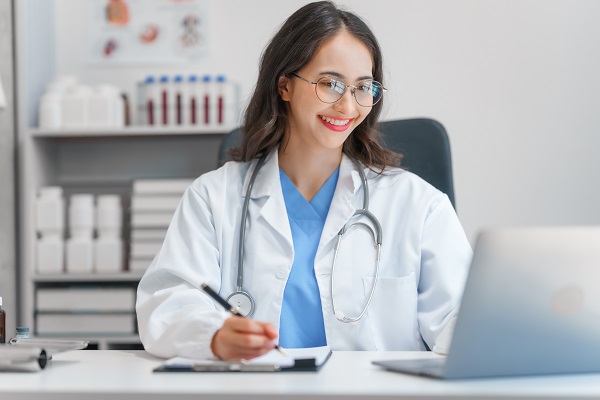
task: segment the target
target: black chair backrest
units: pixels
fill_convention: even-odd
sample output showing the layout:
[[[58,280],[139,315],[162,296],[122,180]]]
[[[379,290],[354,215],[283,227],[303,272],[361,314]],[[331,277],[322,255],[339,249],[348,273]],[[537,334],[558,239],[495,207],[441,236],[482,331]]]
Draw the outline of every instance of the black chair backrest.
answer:
[[[454,208],[456,208],[453,181],[451,154],[448,136],[444,127],[438,122],[432,119],[421,118],[380,122],[378,129],[383,135],[383,146],[395,152],[403,155],[401,166],[405,169],[419,176],[441,191],[447,194]]]
[[[435,120],[424,118],[418,118],[380,122],[378,129],[383,135],[383,146],[404,156],[400,166],[416,174],[441,191],[447,194],[452,204],[456,209],[455,203],[450,146],[447,134],[443,126]],[[226,135],[220,145],[218,158],[220,167],[230,159],[228,149],[238,146],[241,142],[242,135],[241,130],[237,128]]]

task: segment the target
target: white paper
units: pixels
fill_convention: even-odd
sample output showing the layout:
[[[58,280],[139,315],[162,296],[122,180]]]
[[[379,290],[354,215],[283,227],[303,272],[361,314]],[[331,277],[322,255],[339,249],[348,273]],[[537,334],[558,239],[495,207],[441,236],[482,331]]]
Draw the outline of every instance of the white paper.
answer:
[[[249,361],[248,364],[271,364],[278,365],[283,368],[294,366],[296,359],[307,359],[314,358],[316,361],[316,365],[321,365],[326,359],[330,352],[329,346],[322,346],[324,347],[319,347],[292,349],[285,348],[289,356],[285,356],[278,351],[274,350],[260,357],[255,358]],[[176,357],[170,359],[165,362],[165,365],[174,365],[187,367],[191,367],[195,365],[206,365],[212,362],[222,362],[219,360],[193,359],[182,357]]]
[[[6,108],[7,104],[2,82],[1,77],[0,79],[0,109]]]

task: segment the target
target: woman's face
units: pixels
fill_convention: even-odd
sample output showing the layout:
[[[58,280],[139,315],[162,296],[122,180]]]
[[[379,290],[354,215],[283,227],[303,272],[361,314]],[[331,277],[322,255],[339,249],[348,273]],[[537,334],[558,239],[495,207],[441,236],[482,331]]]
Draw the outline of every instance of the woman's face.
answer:
[[[297,77],[280,77],[279,89],[282,99],[288,103],[289,136],[288,148],[297,149],[299,145],[304,148],[341,150],[343,143],[356,127],[364,120],[371,110],[371,107],[364,107],[358,104],[352,94],[351,89],[347,88],[342,97],[335,103],[324,103],[316,95],[315,86]],[[299,76],[314,83],[323,77],[330,77],[349,85],[355,85],[360,81],[373,78],[372,73],[373,66],[371,53],[366,45],[344,30],[333,38],[323,43],[310,63],[297,72]]]

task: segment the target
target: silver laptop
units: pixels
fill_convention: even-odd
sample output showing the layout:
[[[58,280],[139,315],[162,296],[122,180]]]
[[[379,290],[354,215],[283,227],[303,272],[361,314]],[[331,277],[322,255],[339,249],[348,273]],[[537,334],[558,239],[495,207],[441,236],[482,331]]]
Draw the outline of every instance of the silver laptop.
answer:
[[[541,227],[492,230],[479,234],[453,337],[447,358],[431,359],[374,361],[373,363],[390,370],[446,379],[551,374],[600,372],[600,227]]]

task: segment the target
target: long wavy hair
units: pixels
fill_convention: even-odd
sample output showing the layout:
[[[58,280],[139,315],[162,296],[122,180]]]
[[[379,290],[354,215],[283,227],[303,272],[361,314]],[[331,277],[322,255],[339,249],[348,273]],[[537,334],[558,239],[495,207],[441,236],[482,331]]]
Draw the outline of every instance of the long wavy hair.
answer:
[[[231,156],[235,161],[248,161],[269,153],[279,146],[284,138],[288,123],[288,110],[278,91],[278,80],[280,76],[287,76],[301,69],[310,62],[321,45],[338,34],[344,29],[367,46],[372,56],[373,66],[372,74],[375,81],[383,82],[382,56],[380,47],[374,35],[366,23],[353,13],[339,9],[330,1],[321,1],[308,4],[299,9],[287,19],[265,49],[261,57],[258,78],[253,94],[244,114],[242,126],[243,137],[240,147],[232,149]],[[373,108],[366,118],[354,130],[343,144],[343,152],[350,157],[356,159],[373,170],[381,172],[388,166],[399,164],[401,156],[382,147],[378,142],[380,135],[375,128],[383,105],[383,98]]]

